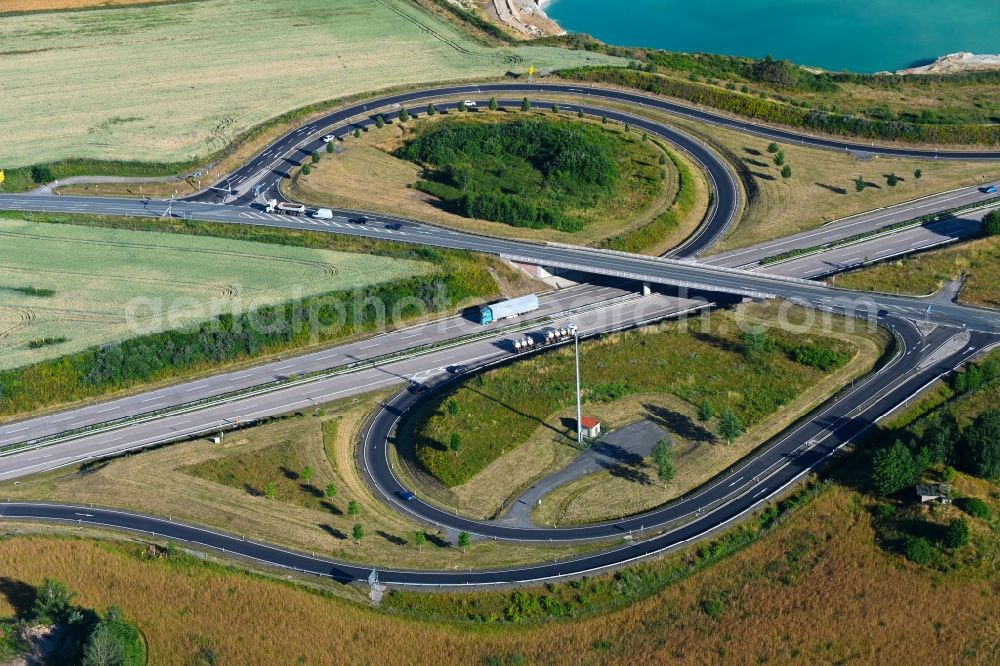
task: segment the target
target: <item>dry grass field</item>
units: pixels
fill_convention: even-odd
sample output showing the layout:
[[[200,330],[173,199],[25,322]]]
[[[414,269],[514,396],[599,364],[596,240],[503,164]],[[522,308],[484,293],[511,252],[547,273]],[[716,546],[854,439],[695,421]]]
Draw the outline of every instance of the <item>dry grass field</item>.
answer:
[[[410,83],[500,76],[509,71],[522,71],[619,60],[598,54],[539,46],[493,48],[479,44],[454,25],[425,12],[407,0],[206,0],[197,2],[79,11],[13,15],[0,22],[0,50],[4,63],[3,98],[8,101],[0,120],[0,163],[9,168],[70,157],[168,162],[185,161],[208,155],[228,145],[242,131],[292,109],[356,93]],[[234,48],[232,29],[238,26],[239,48]]]
[[[945,282],[959,278],[965,279],[959,295],[960,302],[985,307],[1000,308],[1000,237],[979,239],[920,254],[916,256],[879,264],[837,276],[835,282],[840,287],[870,291],[916,294],[920,295],[930,293],[942,287]]]
[[[662,121],[701,138],[730,161],[748,169],[755,190],[738,223],[732,226],[730,232],[710,253],[715,253],[755,244],[819,226],[830,221],[951,189],[1000,179],[1000,162],[961,162],[888,158],[859,159],[846,153],[787,145],[780,145],[785,154],[785,163],[793,168],[792,178],[783,179],[772,155],[767,152],[769,141],[746,134],[649,110],[602,100],[602,106]],[[862,175],[870,186],[860,193],[854,191],[854,180]],[[593,104],[593,99],[560,94],[554,98]],[[895,187],[888,186],[886,176],[894,172],[901,180]],[[917,168],[923,172],[920,180],[913,177]]]
[[[73,9],[104,8],[108,7],[145,4],[165,1],[163,0],[4,0],[3,4],[0,4],[0,14],[7,13],[64,10]]]
[[[723,148],[731,159],[743,163],[758,191],[740,222],[712,252],[720,252],[751,245],[817,227],[829,221],[936,193],[1000,178],[1000,162],[959,162],[877,157],[863,160],[847,153],[779,144],[793,172],[792,178],[784,179],[767,148],[769,141],[732,131],[703,125],[686,120],[676,120],[677,124]],[[855,192],[854,180],[861,175],[869,185],[863,192]],[[895,186],[888,186],[887,177],[894,172],[901,181]],[[921,179],[914,178],[915,169],[921,169]]]
[[[432,657],[435,664],[687,664],[748,663],[875,664],[923,663],[994,664],[1000,645],[1000,605],[994,592],[999,579],[991,561],[960,573],[947,574],[921,569],[879,549],[864,500],[850,489],[834,485],[766,537],[746,549],[621,610],[580,620],[530,624],[488,626],[410,619],[287,584],[183,558],[149,557],[150,550],[83,539],[21,536],[0,540],[5,593],[19,584],[38,585],[46,575],[60,579],[80,593],[78,602],[97,608],[119,603],[144,634],[154,664],[309,664],[354,663],[425,664]],[[451,595],[427,602],[450,606],[454,615],[477,610],[476,596]],[[673,566],[691,557],[683,552],[653,566]],[[0,615],[13,613],[10,597],[0,594]],[[997,501],[987,493],[983,497],[997,514]],[[976,533],[977,539],[995,539],[995,535]],[[512,599],[512,592],[493,593]],[[8,521],[4,530],[18,529]]]
[[[430,264],[362,254],[175,234],[0,219],[0,369],[15,367],[129,337],[199,323],[221,313],[236,313],[317,293],[359,287],[431,271]],[[40,346],[40,341],[66,338],[61,342]]]
[[[383,566],[404,566],[418,568],[493,567],[508,564],[543,561],[594,547],[532,546],[478,540],[463,552],[450,544],[456,538],[408,519],[375,498],[360,473],[354,458],[358,433],[366,416],[392,391],[342,400],[307,414],[298,414],[228,435],[220,446],[203,440],[182,443],[84,468],[73,467],[0,485],[3,497],[40,499],[124,508],[215,527],[252,538],[283,544],[301,551]],[[359,545],[351,536],[354,520],[347,511],[351,500],[359,503],[359,520],[367,534]],[[428,543],[419,549],[413,542],[416,530],[426,529]],[[336,491],[332,498],[325,495],[326,486],[332,483]],[[266,496],[268,483],[274,483],[274,497]],[[307,465],[313,474],[307,480],[304,473]]]

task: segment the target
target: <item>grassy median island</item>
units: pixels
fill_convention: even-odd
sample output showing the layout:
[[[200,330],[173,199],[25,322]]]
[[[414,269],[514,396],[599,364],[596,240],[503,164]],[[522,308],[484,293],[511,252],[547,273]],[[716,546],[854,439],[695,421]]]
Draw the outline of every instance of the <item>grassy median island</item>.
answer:
[[[10,228],[10,241],[0,252],[5,258],[7,297],[0,313],[8,359],[37,362],[0,370],[0,417],[22,415],[48,406],[89,399],[318,346],[368,335],[384,326],[393,327],[438,313],[447,313],[489,297],[524,291],[529,281],[509,266],[493,258],[322,233],[196,222],[48,214],[0,214],[0,229]],[[395,321],[383,321],[371,303],[383,303],[387,314],[399,311]],[[115,272],[102,267],[110,253],[120,260]]]
[[[783,308],[800,333],[794,335],[774,326],[778,303],[748,305],[735,312],[717,312],[706,322],[673,323],[584,343],[580,351],[585,413],[600,418],[608,430],[646,417],[659,425],[675,439],[674,459],[678,475],[669,483],[661,483],[647,461],[585,478],[598,477],[600,487],[589,493],[573,492],[574,501],[561,501],[565,519],[579,522],[641,511],[693,488],[740,458],[855,377],[868,371],[880,357],[886,341],[881,332],[844,332],[850,322],[836,318],[826,330],[819,323],[803,325],[804,311]],[[493,516],[536,479],[564,466],[578,454],[573,445],[575,412],[572,349],[565,348],[473,377],[419,408],[404,425],[399,438],[400,460],[432,499],[478,516]],[[739,423],[740,432],[727,446],[720,423],[727,412]],[[756,327],[766,327],[760,353],[748,349],[749,339],[761,331]],[[593,493],[603,496],[603,513],[594,515],[601,503],[592,500]]]
[[[426,113],[346,137],[332,156],[321,152],[308,173],[298,173],[287,186],[291,197],[314,204],[371,210],[425,220],[465,231],[532,240],[607,245],[632,251],[660,253],[684,239],[698,226],[708,206],[707,186],[700,171],[688,160],[654,139],[624,130],[623,125],[544,111],[491,110],[485,107],[474,113]],[[598,186],[589,179],[591,151],[607,171],[608,180]]]
[[[415,187],[438,198],[446,209],[465,217],[485,219],[518,227],[549,228],[569,232],[579,231],[589,222],[595,221],[609,213],[609,204],[637,198],[640,205],[663,189],[654,151],[632,148],[629,137],[590,124],[552,121],[540,118],[516,119],[490,123],[466,122],[450,119],[418,130],[395,154],[425,167],[424,175]]]
[[[978,239],[927,252],[914,256],[877,264],[836,276],[835,282],[838,287],[868,291],[922,295],[939,290],[946,282],[961,278],[963,283],[958,296],[960,302],[983,307],[1000,308],[1000,236]]]

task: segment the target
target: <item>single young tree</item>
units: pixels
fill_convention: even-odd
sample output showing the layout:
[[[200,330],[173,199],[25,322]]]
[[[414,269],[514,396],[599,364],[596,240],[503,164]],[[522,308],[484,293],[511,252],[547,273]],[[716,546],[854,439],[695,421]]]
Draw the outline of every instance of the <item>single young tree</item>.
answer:
[[[581,119],[584,118],[585,113],[581,110],[578,110],[577,115],[577,117]]]
[[[304,165],[301,170],[302,175],[309,175],[311,172],[311,167],[308,165]]]
[[[333,154],[335,151],[334,145],[332,141],[326,143],[326,152],[329,154]]]
[[[529,101],[527,97],[526,97],[522,99],[521,108],[521,112],[525,112],[529,111],[531,107]]]
[[[667,155],[661,154],[659,157],[658,162],[661,166],[666,165],[668,160],[666,156]]]
[[[50,578],[45,578],[42,584],[37,588],[31,611],[31,619],[40,624],[68,624],[75,618],[79,618],[79,612],[73,603],[76,593],[70,591],[64,583]]]
[[[895,187],[899,181],[899,177],[894,173],[890,173],[887,177],[887,184],[891,187]]]
[[[741,340],[742,352],[746,359],[754,362],[759,361],[771,350],[772,344],[771,338],[765,329],[760,326],[753,326],[741,335]]]
[[[719,434],[727,443],[731,443],[743,433],[743,425],[741,419],[730,408],[726,408],[720,416],[719,423]]]
[[[647,142],[648,140],[648,134],[645,132],[643,132],[641,136],[641,139],[643,142]]]
[[[458,414],[460,410],[458,403],[454,400],[449,400],[447,404],[447,408],[448,414],[454,416]]]
[[[303,481],[309,483],[312,479],[314,474],[314,470],[311,466],[307,465],[303,469],[300,475]]]
[[[854,180],[854,185],[856,192],[861,192],[865,190],[867,186],[867,182],[863,176],[859,176]]]
[[[101,622],[94,629],[84,646],[81,662],[83,666],[115,666],[128,663],[121,643],[107,623]]]
[[[608,119],[606,115],[602,115],[601,120],[602,124],[606,124],[608,123]]]
[[[319,153],[317,152],[313,152],[311,156],[311,160],[313,164],[316,164],[320,162],[321,157]]]
[[[337,489],[335,485],[331,482],[326,485],[324,489],[324,493],[325,497],[330,498],[335,497],[337,493]]]
[[[672,452],[671,447],[666,440],[660,439],[654,446],[652,450],[652,458],[657,467],[658,476],[662,482],[667,483],[671,481],[676,475],[676,470],[672,462]]]
[[[360,507],[359,503],[355,500],[350,500],[348,504],[348,513],[356,523],[358,517],[360,513]]]
[[[355,138],[360,138],[361,136],[361,130],[360,128],[356,128],[353,134]]]
[[[917,469],[917,465],[909,448],[898,438],[890,447],[883,448],[875,453],[872,463],[872,481],[876,490],[880,495],[889,496],[915,483],[920,473]]]
[[[497,100],[495,96],[493,96],[489,101],[489,109],[492,111],[496,111],[500,108],[499,107]]]
[[[767,153],[773,153],[771,154],[779,152],[779,146],[776,142],[772,142],[768,145],[767,149]]]
[[[625,123],[624,126],[624,131],[626,134],[630,132],[630,125],[629,123]]]
[[[983,220],[983,230],[986,236],[995,236],[1000,235],[1000,210],[994,210],[986,215]]]
[[[415,537],[414,542],[418,549],[418,550],[422,550],[422,546],[426,543],[426,535],[424,531],[420,530],[415,532]]]
[[[913,174],[915,179],[919,179],[922,178],[922,170],[918,168],[914,170]]]
[[[428,116],[433,116],[437,114],[437,110],[434,104],[429,102],[426,112]]]
[[[469,532],[463,531],[458,534],[458,545],[460,549],[464,552],[466,548],[470,545],[471,541],[471,536]]]
[[[785,156],[783,152],[779,150],[774,156],[773,160],[776,166],[780,166],[784,165],[785,161]]]
[[[402,107],[399,113],[399,118],[400,122],[405,122],[409,120],[410,116],[408,110],[404,107]]]
[[[950,522],[944,534],[942,541],[943,545],[949,548],[956,549],[961,548],[967,545],[969,541],[969,530],[968,525],[964,518],[960,517]]]
[[[460,102],[457,108],[458,112],[463,113],[467,111],[467,109],[464,103]]]
[[[791,166],[786,164],[783,167],[781,171],[781,176],[786,179],[790,178],[792,175],[792,170]]]
[[[453,432],[450,437],[449,444],[449,449],[454,453],[452,454],[457,454],[461,448],[462,440],[461,436],[458,432]]]
[[[907,558],[916,564],[921,565],[925,565],[929,563],[933,557],[934,549],[932,545],[926,538],[910,536],[906,538],[904,545],[904,552]]]
[[[560,110],[559,107],[557,103],[553,102],[551,108],[552,113],[557,114],[561,111]]]
[[[714,410],[707,398],[700,403],[697,416],[698,420],[703,423],[709,421],[715,414]]]
[[[361,523],[354,523],[352,530],[352,535],[356,542],[359,546],[361,542],[365,535],[365,530]]]
[[[264,490],[264,494],[266,498],[271,499],[275,499],[277,495],[277,484],[273,481],[269,481],[265,486]]]
[[[375,123],[376,127],[380,129],[384,127],[385,125],[385,121],[382,115],[380,114],[378,115],[377,115],[375,119]]]

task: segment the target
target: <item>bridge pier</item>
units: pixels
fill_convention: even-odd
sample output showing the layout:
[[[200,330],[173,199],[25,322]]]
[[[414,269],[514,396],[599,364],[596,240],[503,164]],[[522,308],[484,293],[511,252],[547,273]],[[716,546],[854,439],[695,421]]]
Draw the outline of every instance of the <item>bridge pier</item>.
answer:
[[[641,286],[641,292],[642,296],[647,296],[651,295],[651,288],[649,282],[643,282]]]

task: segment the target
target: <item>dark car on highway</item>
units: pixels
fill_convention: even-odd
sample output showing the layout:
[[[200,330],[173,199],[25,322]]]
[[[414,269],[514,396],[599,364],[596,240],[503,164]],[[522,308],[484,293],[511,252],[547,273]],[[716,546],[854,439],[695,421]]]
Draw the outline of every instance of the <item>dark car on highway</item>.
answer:
[[[366,216],[360,216],[349,219],[349,221],[354,224],[363,224],[361,225],[367,224],[369,220]]]
[[[463,364],[459,364],[457,365],[448,366],[447,371],[451,373],[456,375],[461,374],[468,372],[469,367]]]
[[[408,391],[414,394],[420,394],[426,392],[428,389],[428,387],[418,382],[412,382],[408,387]]]
[[[397,495],[405,501],[412,501],[416,499],[416,497],[414,493],[410,491],[403,490],[398,492]]]
[[[402,229],[402,225],[399,223],[391,223],[385,225],[385,229],[397,231]]]

